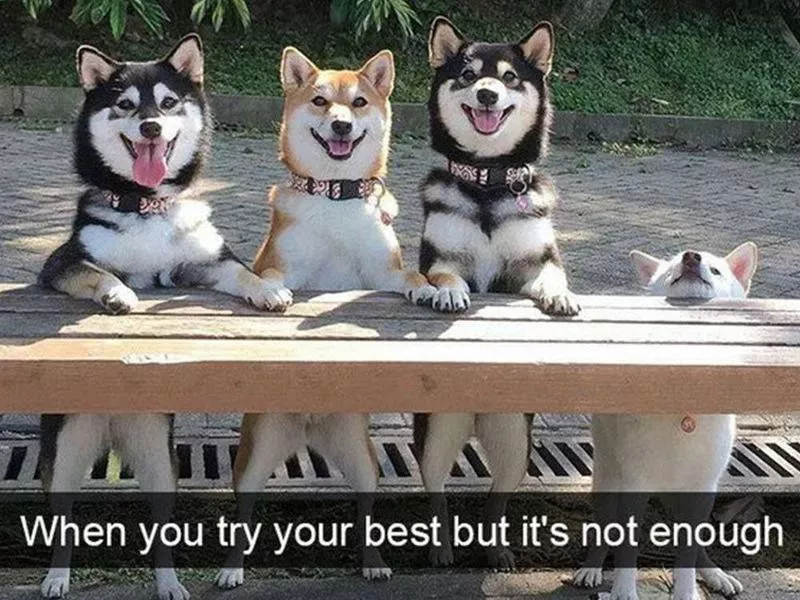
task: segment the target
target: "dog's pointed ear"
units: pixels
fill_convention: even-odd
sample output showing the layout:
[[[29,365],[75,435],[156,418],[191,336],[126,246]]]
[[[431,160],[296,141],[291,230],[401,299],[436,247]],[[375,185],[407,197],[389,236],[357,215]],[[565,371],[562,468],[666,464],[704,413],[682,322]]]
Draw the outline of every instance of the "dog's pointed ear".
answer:
[[[319,70],[314,63],[298,50],[290,45],[283,50],[281,65],[281,82],[285,91],[290,91],[298,88],[306,84],[317,74]]]
[[[725,259],[733,274],[740,283],[744,289],[745,293],[749,292],[751,281],[756,269],[758,256],[757,246],[752,242],[748,241],[739,246],[726,256]]]
[[[462,46],[466,43],[466,39],[455,26],[455,25],[445,17],[439,16],[434,19],[430,29],[428,49],[429,49],[429,62],[432,67],[436,69],[442,66],[451,58],[456,55]]]
[[[518,44],[525,58],[539,69],[546,76],[550,73],[555,46],[553,26],[548,22],[544,21],[536,25],[532,31],[521,40]]]
[[[664,261],[643,252],[636,250],[630,251],[630,257],[634,265],[639,283],[642,286],[647,287],[650,283],[654,275],[662,265]]]
[[[380,94],[386,98],[390,96],[394,87],[395,73],[394,57],[391,51],[387,50],[383,50],[368,60],[360,69],[359,74],[366,78],[376,89]]]
[[[179,41],[173,49],[164,57],[163,62],[170,64],[178,73],[188,76],[190,80],[199,85],[203,85],[204,69],[204,58],[201,38],[196,34],[192,33],[187,35]]]
[[[105,82],[108,81],[112,74],[119,68],[120,64],[92,46],[84,45],[79,47],[76,53],[76,67],[78,72],[80,83],[84,90],[88,92]]]

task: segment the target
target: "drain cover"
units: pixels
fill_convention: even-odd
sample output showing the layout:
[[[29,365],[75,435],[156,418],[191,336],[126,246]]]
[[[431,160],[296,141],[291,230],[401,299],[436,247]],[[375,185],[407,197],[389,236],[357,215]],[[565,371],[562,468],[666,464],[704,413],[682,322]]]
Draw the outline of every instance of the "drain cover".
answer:
[[[757,435],[738,439],[726,474],[721,490],[786,491],[800,485],[800,438]],[[537,436],[523,488],[528,490],[587,491],[591,484],[593,447],[589,436]],[[193,490],[230,488],[232,470],[238,445],[237,436],[177,439],[180,487]],[[381,489],[421,491],[421,480],[412,440],[405,431],[381,433],[372,437],[380,469]],[[284,463],[269,480],[268,488],[303,491],[348,487],[342,474],[335,466],[316,453],[304,449]],[[0,491],[28,491],[39,488],[39,439],[6,439],[0,439]],[[480,444],[473,440],[464,447],[451,471],[450,486],[467,491],[487,490],[490,484],[490,469]],[[85,489],[129,489],[137,486],[133,473],[105,457],[86,474]]]

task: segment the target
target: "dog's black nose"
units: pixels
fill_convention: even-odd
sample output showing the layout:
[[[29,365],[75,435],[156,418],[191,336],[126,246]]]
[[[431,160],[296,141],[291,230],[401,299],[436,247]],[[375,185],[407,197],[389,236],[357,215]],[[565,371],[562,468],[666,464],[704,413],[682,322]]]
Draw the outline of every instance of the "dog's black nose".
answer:
[[[492,90],[486,89],[480,89],[477,93],[477,99],[479,103],[483,105],[488,107],[496,104],[499,98],[498,94]]]
[[[162,131],[160,124],[154,121],[145,121],[140,124],[140,132],[142,136],[148,139],[152,139],[156,138],[160,136]]]
[[[352,123],[347,121],[335,120],[331,125],[333,132],[338,135],[343,136],[350,134],[352,130]]]
[[[693,267],[698,265],[702,262],[702,258],[700,254],[696,252],[688,251],[683,254],[682,261],[684,265]]]

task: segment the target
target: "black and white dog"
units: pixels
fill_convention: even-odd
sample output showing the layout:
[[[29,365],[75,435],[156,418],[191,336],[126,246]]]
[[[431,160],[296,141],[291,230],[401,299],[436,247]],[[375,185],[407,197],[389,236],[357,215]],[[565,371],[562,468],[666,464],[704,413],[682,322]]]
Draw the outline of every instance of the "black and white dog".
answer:
[[[429,42],[429,59],[435,73],[428,106],[433,149],[448,159],[448,169],[433,169],[421,187],[425,220],[420,251],[420,270],[438,290],[432,305],[454,312],[466,310],[470,306],[469,292],[503,292],[530,296],[546,313],[567,316],[579,313],[577,298],[569,291],[550,216],[557,196],[551,182],[536,172],[534,164],[546,151],[551,113],[546,80],[551,68],[554,45],[552,25],[542,22],[518,43],[469,43],[450,21],[440,16],[433,22]],[[444,482],[460,450],[471,435],[476,434],[486,451],[493,474],[492,495],[485,512],[488,520],[498,520],[505,511],[505,493],[513,492],[523,479],[528,464],[530,419],[522,414],[477,415],[473,414],[415,415],[415,441],[422,454],[422,476],[428,492],[443,493]],[[491,549],[489,563],[502,567],[513,567],[513,555],[505,549]],[[431,550],[433,564],[449,564],[453,559],[449,543]],[[433,509],[440,514],[446,510],[443,500]]]
[[[203,90],[203,53],[199,36],[188,35],[162,60],[143,63],[119,63],[91,47],[83,46],[77,50],[77,67],[86,98],[75,131],[75,167],[87,188],[80,199],[70,239],[49,257],[39,278],[40,284],[79,298],[92,299],[112,315],[130,312],[138,302],[133,288],[156,286],[204,286],[244,298],[259,309],[282,309],[292,300],[290,291],[262,280],[235,257],[209,219],[210,208],[191,194],[190,186],[198,175],[210,142],[210,121]],[[41,465],[44,488],[52,494],[55,511],[69,515],[72,506],[68,495],[78,491],[88,467],[111,447],[135,470],[142,491],[168,493],[176,490],[172,443],[172,417],[168,415],[43,415]],[[59,548],[54,551],[53,564],[41,588],[44,597],[61,597],[69,590],[69,549]],[[183,600],[189,596],[171,567],[156,567],[156,582],[160,599]],[[159,512],[170,512],[168,504],[160,501]],[[172,564],[161,556],[156,565]]]

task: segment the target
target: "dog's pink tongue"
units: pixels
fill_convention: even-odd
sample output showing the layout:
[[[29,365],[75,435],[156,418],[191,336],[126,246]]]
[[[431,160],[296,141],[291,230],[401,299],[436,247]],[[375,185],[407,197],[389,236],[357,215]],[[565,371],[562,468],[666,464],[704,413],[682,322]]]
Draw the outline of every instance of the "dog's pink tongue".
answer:
[[[328,140],[328,147],[331,154],[335,156],[346,156],[351,152],[352,148],[352,140]]]
[[[167,170],[166,152],[167,148],[166,140],[160,139],[152,141],[135,143],[134,147],[137,157],[134,162],[133,169],[134,180],[139,184],[145,187],[154,188],[159,186],[166,176]]]
[[[473,109],[472,113],[475,126],[481,133],[488,134],[496,132],[498,130],[502,117],[502,111],[478,110]]]

